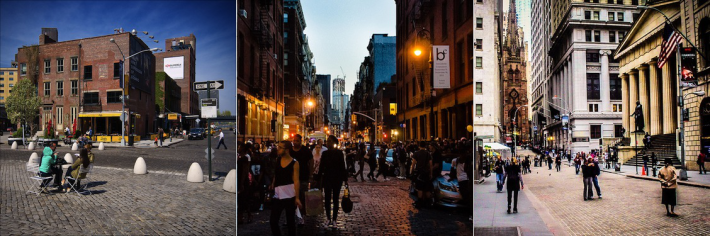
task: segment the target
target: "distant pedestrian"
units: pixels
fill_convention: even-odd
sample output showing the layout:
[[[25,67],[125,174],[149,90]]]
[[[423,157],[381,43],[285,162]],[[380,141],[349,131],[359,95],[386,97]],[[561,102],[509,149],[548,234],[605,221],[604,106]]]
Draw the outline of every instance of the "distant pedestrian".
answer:
[[[159,143],[159,147],[163,147],[164,136],[164,132],[162,128],[159,128],[158,133]]]
[[[494,171],[496,172],[497,190],[497,192],[502,192],[505,174],[504,176],[504,163],[500,155],[498,159],[495,163]]]
[[[551,157],[549,154],[547,157],[547,163],[550,171],[551,170],[552,170],[553,157],[552,156],[554,156],[555,155],[554,152],[550,155],[552,155]]]
[[[643,168],[646,174],[647,176],[648,174],[648,167],[647,162],[648,164],[649,159],[648,155],[643,155],[642,159],[643,161]]]
[[[357,172],[355,173],[354,177],[357,181],[357,176],[359,175],[362,182],[364,182],[363,172],[365,161],[366,152],[365,145],[364,143],[360,143],[358,147],[357,154],[357,159],[359,168]]]
[[[579,174],[582,163],[582,158],[581,160],[580,154],[577,154],[574,160],[575,166],[575,172],[577,176]]]
[[[561,168],[561,162],[562,164],[561,156],[557,156],[555,161],[556,167],[557,172],[560,172]]]
[[[583,167],[582,165],[583,181],[584,185],[583,196],[585,201],[589,200],[593,200],[593,192],[592,188],[593,184],[593,178],[594,174],[593,165],[593,160],[594,159],[590,158],[586,160],[585,161]]]
[[[372,181],[377,182],[377,181],[374,174],[377,167],[377,155],[374,144],[371,144],[367,153],[366,160],[367,158],[367,163],[369,167],[369,172],[367,176]]]
[[[602,195],[598,179],[598,177],[600,174],[601,173],[600,168],[598,162],[595,161],[591,164],[593,164],[592,168],[593,174],[594,174],[592,178],[593,184],[598,195],[599,199],[602,199]]]
[[[431,193],[433,190],[432,180],[433,164],[432,158],[430,154],[426,149],[427,145],[425,141],[421,141],[418,146],[419,150],[414,153],[413,159],[413,163],[412,167],[416,173],[415,186],[418,192],[417,197],[417,201],[414,205],[418,208],[424,206],[428,206],[432,205],[431,198]]]
[[[312,154],[314,161],[314,182],[315,182],[313,186],[315,188],[321,188],[320,175],[319,171],[319,167],[321,160],[322,154],[329,149],[323,145],[323,140],[321,139],[317,139],[315,148],[312,150]]]
[[[380,148],[379,157],[377,158],[378,164],[378,171],[376,175],[375,176],[375,181],[381,174],[386,182],[388,180],[387,176],[388,170],[388,166],[386,160],[386,156],[389,149],[388,149],[387,145],[382,144]]]
[[[702,149],[698,156],[697,163],[699,167],[699,174],[703,174],[703,173],[707,174],[707,170],[705,168],[704,163],[705,165],[706,156],[703,152]]]
[[[218,148],[223,145],[226,151],[227,147],[226,144],[224,142],[224,135],[221,128],[220,130],[219,128],[219,135],[217,136],[215,136],[215,138],[219,137],[219,140],[218,145],[216,149],[220,149]]]
[[[238,173],[237,183],[238,191],[237,195],[239,200],[237,204],[238,212],[238,224],[247,223],[251,223],[252,219],[250,208],[249,200],[252,196],[253,185],[254,177],[250,167],[251,165],[252,157],[249,153],[251,143],[239,144],[237,155],[237,167]],[[243,216],[246,212],[247,216]]]
[[[676,169],[672,166],[672,162],[670,158],[665,158],[665,166],[659,172],[658,178],[661,182],[662,190],[662,202],[665,206],[667,211],[667,216],[679,216],[674,212],[674,208],[677,203],[676,194],[677,184],[677,180]],[[670,210],[668,209],[670,205]]]
[[[518,194],[520,189],[524,189],[524,186],[522,177],[520,174],[521,170],[517,158],[512,158],[511,164],[506,168],[504,180],[508,179],[507,190],[507,198],[508,206],[507,213],[510,214],[511,212],[511,199],[513,202],[513,213],[517,213]],[[511,197],[515,197],[512,200]]]

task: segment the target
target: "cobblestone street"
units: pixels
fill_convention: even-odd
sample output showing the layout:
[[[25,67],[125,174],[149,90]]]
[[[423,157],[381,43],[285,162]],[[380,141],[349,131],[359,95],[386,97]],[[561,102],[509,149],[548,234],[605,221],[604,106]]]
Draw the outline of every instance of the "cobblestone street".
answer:
[[[352,213],[345,213],[340,209],[337,225],[337,229],[330,230],[325,226],[327,222],[325,214],[315,217],[306,217],[306,223],[304,227],[297,230],[300,235],[472,235],[472,222],[468,220],[469,215],[465,209],[454,209],[437,207],[433,208],[416,209],[412,204],[413,199],[408,192],[410,181],[393,178],[388,181],[372,182],[352,182],[352,178],[349,179],[351,195],[354,205]],[[269,223],[270,208],[254,213],[254,223],[238,225],[238,235],[272,235]],[[286,222],[282,212],[281,223]],[[282,226],[282,232],[286,232],[286,226]]]
[[[710,205],[707,200],[710,189],[686,186],[678,186],[678,204],[675,211],[681,216],[673,218],[666,216],[665,207],[661,203],[661,191],[659,182],[625,177],[620,175],[602,172],[599,179],[603,199],[599,200],[595,191],[595,201],[584,201],[582,195],[583,189],[582,176],[574,174],[574,166],[568,167],[565,160],[561,173],[546,167],[532,167],[532,173],[523,176],[525,187],[520,198],[527,195],[533,206],[523,206],[529,209],[518,209],[522,212],[535,211],[539,213],[545,224],[520,226],[525,230],[541,231],[538,227],[548,227],[550,231],[558,235],[710,235]],[[504,206],[497,209],[501,213],[497,222],[510,221],[507,218],[521,217],[516,215],[506,215]],[[493,185],[493,194],[495,194],[495,176],[490,176],[483,185]],[[476,220],[476,226],[501,226],[486,220],[486,225]],[[476,200],[481,199],[482,185],[476,185]],[[499,193],[501,205],[505,205],[504,193]],[[475,208],[476,216],[483,210]],[[534,215],[529,219],[538,219]],[[530,220],[526,218],[520,221]]]

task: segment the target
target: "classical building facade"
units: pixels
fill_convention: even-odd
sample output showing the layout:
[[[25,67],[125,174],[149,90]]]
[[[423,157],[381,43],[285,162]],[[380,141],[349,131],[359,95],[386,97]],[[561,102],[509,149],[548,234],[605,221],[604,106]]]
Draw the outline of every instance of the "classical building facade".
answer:
[[[287,132],[283,129],[284,119],[284,65],[286,59],[284,51],[285,39],[282,35],[284,34],[284,21],[288,20],[284,16],[283,1],[257,1],[239,1],[238,12],[237,72],[237,140],[242,141],[251,139],[260,142],[267,140],[282,140]],[[274,130],[271,129],[274,122]]]
[[[537,148],[544,146],[546,140],[546,136],[542,129],[547,124],[547,120],[549,113],[547,90],[548,76],[551,60],[547,53],[550,48],[550,0],[534,0],[532,3],[532,10],[531,15],[537,17],[531,17],[531,34],[532,47],[530,48],[531,56],[531,73],[528,81],[530,98],[528,108],[532,116],[531,120],[532,132],[532,145]]]
[[[586,152],[603,147],[618,140],[621,136],[622,120],[621,81],[619,77],[619,63],[610,56],[627,33],[638,11],[631,1],[595,3],[579,0],[566,1],[551,0],[551,10],[550,47],[548,53],[551,59],[550,68],[545,87],[544,101],[536,103],[547,103],[547,107],[535,107],[539,110],[543,108],[546,121],[544,125],[538,118],[535,125],[547,134],[545,146],[575,152]],[[563,126],[562,117],[569,116],[568,130]]]
[[[710,97],[706,92],[710,92],[710,86],[707,82],[709,77],[710,63],[698,53],[694,53],[697,59],[694,63],[697,68],[695,76],[698,80],[698,87],[685,87],[679,86],[677,54],[673,54],[662,67],[658,68],[658,59],[661,48],[666,19],[660,12],[650,9],[645,9],[630,30],[628,36],[621,42],[614,56],[620,63],[620,77],[622,81],[623,113],[623,124],[626,130],[635,130],[635,120],[628,117],[634,111],[636,100],[642,104],[645,121],[643,132],[649,132],[653,139],[664,139],[674,144],[676,150],[663,156],[680,159],[680,143],[677,139],[681,121],[685,126],[685,165],[692,170],[697,170],[698,166],[696,162],[699,152],[707,152],[710,147]],[[699,48],[700,52],[706,56],[710,55],[710,1],[675,0],[677,1],[648,1],[648,6],[653,7],[664,13],[680,32],[687,36],[690,41],[681,40],[683,47],[690,47],[691,43]],[[678,101],[679,93],[683,98],[683,102],[689,112],[687,121],[683,121]],[[621,148],[623,162],[633,156],[633,147]],[[707,95],[697,96],[691,93],[705,91]],[[626,132],[634,143],[634,134]],[[710,166],[706,161],[706,167]]]
[[[528,109],[522,106],[528,105],[527,68],[527,59],[526,50],[522,28],[518,26],[517,19],[517,13],[515,4],[516,0],[510,0],[505,38],[502,48],[503,54],[501,69],[503,75],[502,79],[504,123],[505,123],[506,143],[512,144],[513,142],[522,143],[527,143],[529,138],[530,123],[528,121]]]

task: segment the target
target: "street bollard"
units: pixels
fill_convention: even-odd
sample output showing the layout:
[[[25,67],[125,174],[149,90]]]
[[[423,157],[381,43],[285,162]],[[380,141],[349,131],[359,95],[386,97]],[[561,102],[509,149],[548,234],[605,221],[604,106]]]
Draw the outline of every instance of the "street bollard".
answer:
[[[223,190],[234,193],[236,193],[236,170],[232,168],[226,176],[223,185]]]
[[[105,150],[105,147],[103,142],[102,141],[99,145],[98,150]]]
[[[35,143],[34,142],[30,142],[27,148],[29,150],[34,150],[35,146]]]
[[[11,149],[16,150],[17,148],[17,141],[14,141],[11,146]]]
[[[75,141],[75,143],[73,143],[71,150],[73,151],[77,151],[78,149],[78,145]]]
[[[41,162],[39,157],[37,153],[35,152],[33,152],[30,157],[27,164],[29,165],[30,164],[40,164],[40,162]]]
[[[188,182],[198,182],[196,183],[204,182],[204,179],[203,172],[200,166],[197,162],[193,162],[188,170],[187,179]]]
[[[147,174],[147,166],[144,159],[142,157],[138,157],[134,165],[134,174]]]

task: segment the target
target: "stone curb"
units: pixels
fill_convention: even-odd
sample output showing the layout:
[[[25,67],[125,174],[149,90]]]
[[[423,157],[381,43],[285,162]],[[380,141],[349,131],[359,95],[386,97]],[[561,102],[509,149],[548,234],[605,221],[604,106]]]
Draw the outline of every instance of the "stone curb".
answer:
[[[654,177],[650,176],[645,176],[633,174],[626,174],[623,172],[610,171],[606,170],[602,170],[600,171],[620,175],[632,178],[648,180],[654,181],[658,181],[658,179]],[[710,189],[710,185],[704,184],[688,181],[682,181],[678,180],[677,182],[679,185],[683,185]]]

